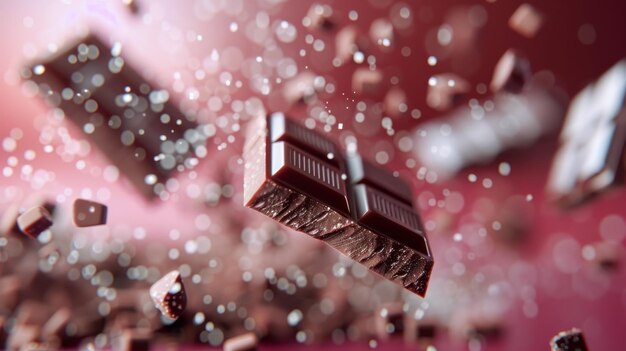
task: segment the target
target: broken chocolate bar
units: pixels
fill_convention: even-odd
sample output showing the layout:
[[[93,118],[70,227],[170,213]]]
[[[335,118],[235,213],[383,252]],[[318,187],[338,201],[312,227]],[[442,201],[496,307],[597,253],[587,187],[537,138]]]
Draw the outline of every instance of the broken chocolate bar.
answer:
[[[149,197],[157,195],[159,189],[156,185],[164,182],[177,170],[183,170],[197,139],[192,129],[196,127],[169,99],[167,91],[153,89],[120,55],[121,46],[117,44],[111,48],[95,36],[90,35],[46,62],[40,63],[23,72],[23,77],[35,82],[41,95],[45,96],[54,107],[59,107],[101,150],[130,180],[144,194]]]
[[[550,342],[550,346],[552,351],[587,351],[588,349],[585,342],[584,337],[582,333],[579,329],[574,328],[569,331],[565,331],[561,332],[553,338]]]
[[[17,222],[20,230],[29,236],[33,238],[37,238],[41,233],[50,228],[53,224],[51,214],[44,207],[40,206],[28,210],[22,214],[17,218]]]
[[[174,320],[178,318],[182,314],[186,307],[187,303],[187,297],[180,273],[177,271],[171,271],[151,286],[150,291],[150,295],[156,307],[167,317]]]
[[[246,205],[288,226],[321,240],[375,272],[419,295],[425,295],[433,263],[433,259],[421,221],[412,204],[410,187],[400,179],[375,166],[365,162],[357,155],[349,155],[347,160],[330,139],[291,120],[276,112],[267,118],[261,116],[251,122],[244,150],[245,169],[244,178],[244,201]]]
[[[589,86],[576,96],[572,102],[562,129],[560,140],[561,145],[554,159],[547,188],[547,190],[556,203],[565,208],[576,206],[624,182],[624,163],[626,144],[626,108],[624,102],[626,98],[626,60],[622,60],[601,77],[597,82]]]
[[[224,351],[257,351],[258,339],[255,333],[250,332],[245,334],[239,335],[226,340],[224,343],[223,348]]]
[[[75,199],[73,206],[73,216],[74,222],[77,227],[87,227],[105,224],[107,217],[107,206],[96,202],[82,199]]]

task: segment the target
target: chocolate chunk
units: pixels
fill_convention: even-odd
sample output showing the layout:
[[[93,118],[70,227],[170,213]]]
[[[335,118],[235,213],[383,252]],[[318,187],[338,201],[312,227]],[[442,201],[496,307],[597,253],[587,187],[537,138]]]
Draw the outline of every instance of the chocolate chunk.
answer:
[[[509,26],[518,33],[526,37],[530,38],[534,37],[543,24],[543,15],[530,4],[525,3],[520,5],[509,19]]]
[[[179,272],[175,270],[168,273],[150,287],[150,295],[156,307],[160,310],[162,314],[169,318],[174,320],[181,316],[185,309],[187,304],[187,298],[184,286]]]
[[[587,351],[588,349],[585,342],[584,337],[581,331],[575,327],[569,331],[565,331],[561,332],[551,339],[550,346],[552,351]]]
[[[87,227],[105,224],[107,219],[107,206],[96,202],[82,199],[75,199],[73,206],[73,216],[74,222],[77,227]]]
[[[519,93],[530,79],[532,74],[529,61],[525,58],[519,55],[515,50],[509,49],[499,60],[495,67],[491,83],[490,84],[490,89],[495,93],[502,91],[513,93]]]
[[[22,214],[17,218],[17,222],[19,227],[22,232],[33,238],[37,238],[41,233],[50,228],[53,224],[51,214],[44,207],[38,206],[40,207],[35,207],[28,210]]]
[[[61,108],[69,119],[91,138],[92,142],[117,166],[144,195],[151,197],[157,195],[155,185],[165,182],[176,170],[183,170],[195,144],[188,141],[186,132],[196,127],[169,99],[167,92],[154,89],[120,56],[118,47],[111,48],[95,36],[91,35],[81,40],[48,61],[34,65],[31,71],[25,72],[25,78],[37,83],[41,94],[46,97],[53,106]]]
[[[352,78],[352,91],[359,93],[374,93],[378,91],[382,85],[383,79],[383,75],[381,71],[377,70],[372,70],[368,68],[357,68],[354,72]]]
[[[433,262],[419,218],[411,204],[410,187],[386,172],[361,162],[360,158],[351,159],[352,180],[347,184],[341,170],[346,168],[344,156],[336,151],[334,144],[320,134],[304,129],[299,131],[305,134],[283,132],[291,122],[280,113],[266,118],[261,116],[250,123],[244,150],[244,204],[288,226],[321,240],[375,272],[419,295],[425,294]],[[336,155],[332,158],[324,157],[330,150]],[[274,125],[282,126],[279,133],[274,131]],[[275,135],[287,136],[282,140]]]
[[[258,344],[258,339],[255,333],[250,332],[245,334],[239,335],[228,339],[224,341],[223,348],[224,351],[256,351]]]
[[[125,329],[122,333],[118,341],[118,348],[115,350],[122,351],[148,351],[150,348],[150,341],[152,336],[149,330],[143,329]]]
[[[427,103],[431,108],[438,110],[446,110],[458,105],[469,91],[470,87],[469,83],[464,79],[454,74],[441,74],[430,77],[428,82]]]
[[[561,144],[553,162],[547,187],[547,191],[556,203],[565,208],[576,206],[624,182],[624,164],[626,144],[626,107],[624,103],[626,95],[626,60],[622,60],[608,71],[595,83],[587,87],[573,99],[563,126],[560,139]]]

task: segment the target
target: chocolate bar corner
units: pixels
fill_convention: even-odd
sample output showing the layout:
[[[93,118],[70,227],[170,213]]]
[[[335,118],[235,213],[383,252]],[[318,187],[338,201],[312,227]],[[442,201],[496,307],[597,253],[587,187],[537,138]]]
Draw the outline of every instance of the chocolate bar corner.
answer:
[[[358,155],[344,155],[330,139],[289,119],[279,112],[266,117],[260,117],[250,122],[244,152],[244,204],[291,228],[323,241],[350,258],[366,266],[371,270],[421,296],[425,295],[433,263],[430,247],[420,218],[412,204],[409,185],[383,169],[364,160]]]

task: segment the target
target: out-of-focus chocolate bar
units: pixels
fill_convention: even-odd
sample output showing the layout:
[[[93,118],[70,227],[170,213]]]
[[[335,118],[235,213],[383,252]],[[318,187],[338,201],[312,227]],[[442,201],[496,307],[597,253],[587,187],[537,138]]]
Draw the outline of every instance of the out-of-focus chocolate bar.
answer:
[[[505,53],[499,60],[494,69],[492,80],[490,84],[490,89],[495,93],[502,91],[513,93],[519,93],[530,80],[532,74],[529,61],[514,50],[510,49],[505,52]]]
[[[569,331],[565,331],[561,332],[551,339],[550,346],[552,351],[587,351],[588,349],[586,345],[584,337],[582,333],[579,329],[574,328]]]
[[[73,216],[74,222],[77,227],[85,227],[105,224],[107,217],[107,206],[96,202],[82,199],[75,199],[73,206]]]
[[[41,233],[50,228],[53,224],[51,215],[43,206],[39,206],[30,209],[25,212],[18,217],[17,220],[18,225],[21,231],[33,238],[37,238]]]
[[[534,37],[541,27],[544,20],[542,14],[530,4],[525,3],[520,5],[509,19],[509,26],[518,33],[528,38]]]
[[[608,71],[595,83],[586,88],[574,98],[570,106],[560,137],[561,146],[554,159],[547,187],[547,191],[559,205],[565,208],[577,205],[615,186],[624,182],[624,170],[626,138],[626,60],[622,60]]]
[[[225,351],[256,351],[258,344],[258,339],[255,333],[250,332],[245,334],[239,335],[228,339],[224,342],[223,349]]]
[[[433,264],[433,260],[420,219],[412,205],[410,187],[401,180],[354,155],[349,156],[348,160],[328,138],[291,121],[282,114],[276,113],[267,118],[261,116],[251,122],[244,150],[245,169],[244,178],[244,201],[246,205],[288,226],[321,240],[375,272],[424,297]]]
[[[155,196],[155,185],[164,182],[177,170],[182,170],[195,145],[185,132],[196,127],[170,100],[167,92],[154,89],[120,56],[119,44],[112,48],[91,34],[47,61],[36,65],[23,73],[24,79],[29,79],[38,84],[39,91],[53,106],[61,108],[65,113],[137,187],[148,197]]]
[[[171,271],[150,287],[150,295],[157,308],[167,317],[174,320],[181,316],[187,305],[187,298],[185,289],[179,271]]]

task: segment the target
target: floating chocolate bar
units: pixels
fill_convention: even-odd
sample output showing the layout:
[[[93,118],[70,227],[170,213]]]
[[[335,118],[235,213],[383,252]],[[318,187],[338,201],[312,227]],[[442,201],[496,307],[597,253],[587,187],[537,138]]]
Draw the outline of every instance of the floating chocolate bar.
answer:
[[[548,192],[559,205],[566,208],[578,205],[624,181],[624,151],[626,143],[626,60],[622,60],[601,77],[595,84],[589,86],[576,96],[571,104],[561,132],[560,141],[561,145],[554,159],[547,188]]]
[[[419,295],[424,296],[433,265],[433,259],[420,218],[412,206],[410,187],[400,179],[375,166],[363,161],[359,155],[344,156],[329,139],[288,119],[283,114],[275,113],[268,118],[260,117],[251,122],[244,150],[245,169],[244,178],[244,201],[246,205],[286,225],[323,241],[344,254],[366,266],[373,271]]]
[[[183,170],[198,138],[193,129],[196,125],[169,101],[169,95],[166,91],[153,89],[120,55],[120,44],[111,48],[95,36],[90,35],[46,62],[34,65],[31,69],[23,71],[23,77],[37,83],[40,94],[46,97],[53,106],[61,108],[70,120],[74,122],[129,179],[139,189],[148,197],[158,195],[158,189],[154,186],[167,180],[175,170]]]
[[[585,342],[584,337],[582,333],[579,329],[573,328],[572,330],[568,331],[561,332],[550,341],[551,351],[587,351],[588,349]]]

